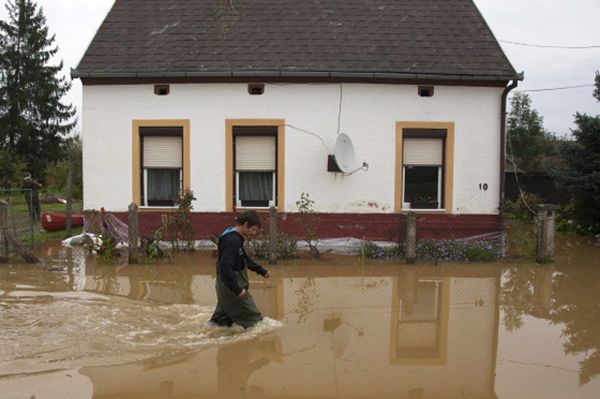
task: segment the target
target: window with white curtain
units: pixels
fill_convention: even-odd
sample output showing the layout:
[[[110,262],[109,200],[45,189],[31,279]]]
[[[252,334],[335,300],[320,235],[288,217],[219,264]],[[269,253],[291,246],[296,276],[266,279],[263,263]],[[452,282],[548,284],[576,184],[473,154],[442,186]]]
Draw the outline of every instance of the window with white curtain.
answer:
[[[237,207],[266,208],[275,204],[276,180],[276,136],[272,135],[235,135],[235,181],[236,203]]]
[[[142,147],[142,206],[175,206],[178,197],[182,189],[183,151],[182,135],[176,133],[182,130],[178,128],[168,128],[164,129],[142,128],[140,132]],[[163,132],[176,134],[159,135]]]
[[[403,209],[442,209],[443,205],[443,187],[444,137],[420,137],[413,135],[404,136],[403,143]]]

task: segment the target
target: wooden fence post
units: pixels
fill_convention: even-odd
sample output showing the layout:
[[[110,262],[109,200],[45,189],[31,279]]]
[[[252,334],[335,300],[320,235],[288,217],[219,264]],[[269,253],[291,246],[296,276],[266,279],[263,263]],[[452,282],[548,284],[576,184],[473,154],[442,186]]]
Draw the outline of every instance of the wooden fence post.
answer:
[[[542,263],[554,261],[555,251],[555,225],[556,211],[559,207],[555,205],[542,204],[537,207],[538,212],[537,215],[537,242],[536,261]]]
[[[67,185],[66,212],[66,236],[69,237],[72,235],[72,170],[73,169],[69,168],[66,185]]]
[[[277,261],[277,215],[275,207],[270,207],[269,212],[269,264],[275,264]]]
[[[7,204],[4,200],[0,200],[0,262],[7,262],[9,258],[9,250],[8,241],[6,235],[8,227],[8,211]]]
[[[138,220],[138,206],[134,203],[130,203],[128,211],[129,211],[128,218],[128,264],[134,264],[138,263],[139,247]]]
[[[408,212],[406,220],[406,236],[405,241],[406,259],[406,263],[411,264],[415,264],[416,254],[416,246],[417,242],[416,238],[417,232],[417,220],[415,212]]]

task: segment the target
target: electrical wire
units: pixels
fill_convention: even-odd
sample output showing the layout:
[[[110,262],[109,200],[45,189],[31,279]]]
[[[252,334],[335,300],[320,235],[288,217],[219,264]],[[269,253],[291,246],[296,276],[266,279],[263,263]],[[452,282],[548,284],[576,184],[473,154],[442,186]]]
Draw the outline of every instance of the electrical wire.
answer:
[[[548,91],[563,90],[581,88],[589,87],[593,87],[596,85],[591,84],[588,84],[584,85],[567,86],[561,87],[548,88],[536,89],[532,89],[518,90],[514,91],[515,93],[520,92],[537,92]]]
[[[600,45],[580,46],[568,46],[546,45],[533,44],[503,40],[499,40],[500,42],[510,44],[529,47],[559,49],[581,50],[588,49],[600,49]]]

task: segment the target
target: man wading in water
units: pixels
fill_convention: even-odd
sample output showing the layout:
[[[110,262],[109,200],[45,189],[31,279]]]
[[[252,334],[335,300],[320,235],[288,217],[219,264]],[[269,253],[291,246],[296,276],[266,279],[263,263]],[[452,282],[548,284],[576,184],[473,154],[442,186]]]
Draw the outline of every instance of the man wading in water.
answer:
[[[235,323],[245,328],[250,327],[263,319],[262,314],[257,308],[248,290],[249,285],[246,267],[267,279],[270,277],[270,273],[261,266],[248,257],[243,248],[244,239],[255,237],[261,228],[261,218],[256,211],[245,211],[236,220],[237,226],[227,228],[219,238],[218,245],[217,277],[216,282],[217,303],[216,308],[208,324],[215,324],[219,326],[230,326]]]

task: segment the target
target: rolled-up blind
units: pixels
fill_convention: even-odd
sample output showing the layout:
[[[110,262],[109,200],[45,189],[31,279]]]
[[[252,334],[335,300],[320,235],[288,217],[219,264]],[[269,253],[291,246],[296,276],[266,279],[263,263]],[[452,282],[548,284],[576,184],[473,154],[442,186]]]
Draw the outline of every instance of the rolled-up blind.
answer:
[[[143,140],[143,166],[146,168],[182,168],[182,138],[178,136],[146,136]]]
[[[442,165],[443,161],[443,139],[429,138],[405,138],[403,146],[403,161],[404,165]]]
[[[274,136],[238,136],[236,139],[236,170],[241,171],[270,171],[276,169],[276,141]]]

